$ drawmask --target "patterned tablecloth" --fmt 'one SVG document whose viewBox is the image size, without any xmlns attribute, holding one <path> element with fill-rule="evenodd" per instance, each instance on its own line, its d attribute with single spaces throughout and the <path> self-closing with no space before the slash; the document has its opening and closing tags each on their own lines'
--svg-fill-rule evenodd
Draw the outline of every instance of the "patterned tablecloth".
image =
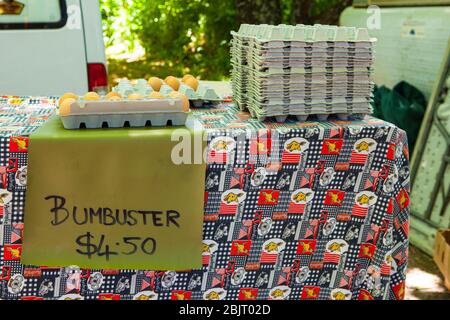
<svg viewBox="0 0 450 320">
<path fill-rule="evenodd" d="M 55 98 L 21 98 L 1 97 L 0 102 L 0 269 L 0 299 L 7 299 L 231 299 L 403 299 L 408 250 L 409 197 L 409 157 L 405 133 L 392 125 L 373 118 L 352 122 L 293 123 L 282 124 L 257 122 L 231 106 L 212 111 L 194 111 L 192 115 L 208 129 L 208 162 L 205 191 L 203 268 L 199 270 L 180 271 L 124 270 L 86 270 L 73 266 L 54 268 L 24 266 L 20 263 L 27 170 L 28 135 L 42 125 L 54 111 Z"/>
</svg>

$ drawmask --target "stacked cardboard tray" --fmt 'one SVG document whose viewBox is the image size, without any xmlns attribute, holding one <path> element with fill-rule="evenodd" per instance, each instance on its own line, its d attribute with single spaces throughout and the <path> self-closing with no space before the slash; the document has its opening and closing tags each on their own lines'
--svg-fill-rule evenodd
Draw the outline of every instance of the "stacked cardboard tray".
<svg viewBox="0 0 450 320">
<path fill-rule="evenodd" d="M 335 114 L 341 119 L 346 119 L 351 115 L 359 116 L 373 113 L 371 108 L 373 84 L 371 80 L 374 54 L 373 46 L 374 40 L 370 38 L 367 29 L 317 25 L 311 26 L 300 25 L 294 26 L 280 25 L 276 26 L 264 25 L 242 25 L 238 32 L 232 32 L 233 37 L 231 53 L 233 97 L 242 110 L 248 109 L 254 117 L 263 120 L 269 117 L 276 117 L 277 121 L 284 122 L 288 116 L 292 115 L 303 121 L 312 115 L 317 115 L 320 120 L 326 120 L 330 114 Z"/>
</svg>

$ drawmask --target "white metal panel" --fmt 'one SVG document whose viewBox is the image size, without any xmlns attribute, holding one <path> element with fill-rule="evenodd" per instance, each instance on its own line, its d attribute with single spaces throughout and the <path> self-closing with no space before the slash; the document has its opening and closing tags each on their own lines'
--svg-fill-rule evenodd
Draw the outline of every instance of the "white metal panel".
<svg viewBox="0 0 450 320">
<path fill-rule="evenodd" d="M 106 65 L 105 49 L 103 37 L 102 22 L 99 1 L 97 0 L 81 0 L 81 3 L 83 15 L 86 45 L 87 61 L 91 63 L 103 63 Z"/>
<path fill-rule="evenodd" d="M 25 22 L 29 23 L 44 22 L 58 22 L 61 17 L 61 12 L 59 4 L 59 0 L 47 0 L 43 2 L 39 0 L 21 0 L 20 3 L 24 5 L 21 13 L 16 15 L 15 14 L 7 15 L 2 15 L 0 18 L 0 22 L 5 23 L 7 22 L 12 23 L 21 23 Z"/>
<path fill-rule="evenodd" d="M 380 29 L 373 29 L 369 30 L 371 36 L 379 39 L 376 45 L 375 76 L 375 82 L 379 85 L 385 85 L 391 88 L 404 79 L 418 88 L 429 98 L 432 92 L 433 86 L 438 76 L 440 66 L 447 46 L 447 42 L 450 35 L 450 7 L 446 6 L 440 7 L 417 7 L 381 8 Z M 369 12 L 365 9 L 347 8 L 341 16 L 341 24 L 347 26 L 366 27 L 368 19 L 374 16 L 373 10 Z"/>
<path fill-rule="evenodd" d="M 88 89 L 86 56 L 83 25 L 81 18 L 80 0 L 66 0 L 69 14 L 68 23 L 61 29 L 9 30 L 0 30 L 0 95 L 60 95 L 67 91 L 72 91 L 79 94 L 85 93 Z"/>
</svg>

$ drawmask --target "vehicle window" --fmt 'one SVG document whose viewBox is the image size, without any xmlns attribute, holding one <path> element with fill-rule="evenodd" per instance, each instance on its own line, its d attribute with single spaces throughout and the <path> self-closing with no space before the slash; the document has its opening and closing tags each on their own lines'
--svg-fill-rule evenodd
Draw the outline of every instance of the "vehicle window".
<svg viewBox="0 0 450 320">
<path fill-rule="evenodd" d="M 0 29 L 25 29 L 48 28 L 59 28 L 65 25 L 67 18 L 66 5 L 65 0 L 0 0 Z"/>
</svg>

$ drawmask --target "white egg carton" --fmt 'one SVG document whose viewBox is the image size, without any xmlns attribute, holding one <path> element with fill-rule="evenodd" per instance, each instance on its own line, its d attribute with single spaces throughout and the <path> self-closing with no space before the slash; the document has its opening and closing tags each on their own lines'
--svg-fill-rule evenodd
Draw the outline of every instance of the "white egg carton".
<svg viewBox="0 0 450 320">
<path fill-rule="evenodd" d="M 112 90 L 113 92 L 117 92 L 118 93 L 123 97 L 127 97 L 131 94 L 136 93 L 144 97 L 149 95 L 154 91 L 152 87 L 148 84 L 147 80 L 143 79 L 138 79 L 134 85 L 130 80 L 124 79 L 123 79 L 119 81 L 119 83 Z"/>
<path fill-rule="evenodd" d="M 206 103 L 212 103 L 214 104 L 221 103 L 223 100 L 217 93 L 214 89 L 208 86 L 204 85 L 200 83 L 196 92 L 190 87 L 184 84 L 180 84 L 179 92 L 185 94 L 195 107 L 202 107 Z M 160 92 L 169 94 L 174 90 L 170 86 L 164 85 L 161 88 Z"/>
<path fill-rule="evenodd" d="M 109 101 L 105 100 L 91 101 L 87 101 L 81 100 L 74 102 L 70 105 L 70 114 L 60 116 L 65 129 L 73 130 L 87 128 L 87 129 L 108 128 L 135 127 L 143 127 L 178 126 L 185 125 L 189 112 L 185 112 L 183 106 L 183 101 L 180 99 L 144 99 L 142 100 L 121 100 Z"/>
<path fill-rule="evenodd" d="M 202 107 L 221 103 L 223 100 L 214 89 L 201 83 L 199 85 L 197 91 L 195 91 L 190 87 L 182 83 L 177 91 L 186 95 L 194 107 Z M 128 80 L 121 80 L 117 86 L 113 88 L 113 91 L 118 93 L 125 97 L 126 97 L 133 93 L 137 93 L 144 97 L 147 96 L 154 91 L 145 79 L 138 79 L 135 84 Z M 165 96 L 167 96 L 176 90 L 164 83 L 161 87 L 159 92 Z"/>
</svg>

